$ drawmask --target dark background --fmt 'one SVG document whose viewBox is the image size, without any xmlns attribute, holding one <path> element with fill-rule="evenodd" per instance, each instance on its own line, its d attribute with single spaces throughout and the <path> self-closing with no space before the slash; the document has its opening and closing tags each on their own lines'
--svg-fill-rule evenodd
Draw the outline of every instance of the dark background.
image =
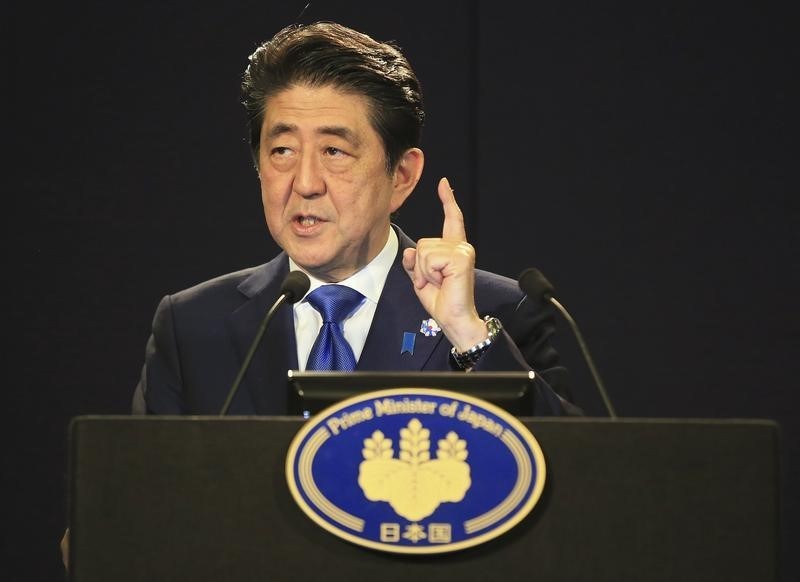
<svg viewBox="0 0 800 582">
<path fill-rule="evenodd" d="M 434 185 L 441 175 L 449 176 L 467 217 L 469 239 L 477 247 L 479 266 L 514 277 L 526 266 L 541 267 L 581 324 L 620 415 L 633 417 L 770 418 L 781 424 L 782 476 L 783 581 L 800 580 L 800 563 L 793 549 L 800 545 L 800 414 L 797 410 L 798 332 L 797 72 L 799 67 L 796 23 L 787 6 L 757 4 L 713 7 L 566 2 L 517 5 L 477 1 L 420 3 L 316 2 L 300 20 L 334 19 L 384 40 L 395 39 L 415 66 L 425 91 L 428 118 L 423 145 L 428 159 L 423 181 L 397 220 L 412 237 L 436 235 L 442 220 Z M 264 227 L 256 176 L 250 162 L 237 86 L 248 56 L 258 43 L 297 18 L 305 3 L 159 1 L 155 2 L 14 3 L 3 9 L 3 123 L 7 126 L 3 186 L 4 202 L 5 410 L 2 529 L 4 580 L 61 580 L 58 545 L 65 522 L 67 428 L 70 417 L 90 413 L 127 413 L 141 364 L 152 314 L 160 297 L 215 275 L 263 262 L 277 252 Z M 592 415 L 603 411 L 568 330 L 562 329 L 557 344 L 572 372 L 576 401 Z"/>
</svg>

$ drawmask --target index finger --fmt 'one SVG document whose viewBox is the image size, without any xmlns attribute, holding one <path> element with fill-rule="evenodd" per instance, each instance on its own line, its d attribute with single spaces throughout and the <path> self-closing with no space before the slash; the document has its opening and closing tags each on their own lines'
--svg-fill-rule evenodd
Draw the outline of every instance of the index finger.
<svg viewBox="0 0 800 582">
<path fill-rule="evenodd" d="M 451 187 L 447 178 L 444 177 L 440 179 L 438 186 L 438 194 L 443 206 L 444 214 L 444 220 L 442 232 L 442 238 L 448 240 L 467 241 L 464 223 L 463 214 L 455 199 L 453 190 Z"/>
</svg>

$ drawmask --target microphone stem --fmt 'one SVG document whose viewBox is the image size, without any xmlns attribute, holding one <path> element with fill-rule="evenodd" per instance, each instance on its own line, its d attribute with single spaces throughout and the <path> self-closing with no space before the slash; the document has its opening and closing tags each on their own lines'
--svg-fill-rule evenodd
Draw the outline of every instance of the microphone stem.
<svg viewBox="0 0 800 582">
<path fill-rule="evenodd" d="M 285 293 L 278 298 L 262 321 L 248 352 L 229 392 L 225 402 L 218 416 L 225 416 L 238 390 L 239 385 L 243 378 L 249 368 L 250 363 L 259 345 L 269 323 L 272 318 L 275 311 L 284 303 L 287 298 L 287 294 Z"/>
<path fill-rule="evenodd" d="M 609 398 L 602 380 L 596 368 L 587 346 L 579 329 L 575 321 L 564 307 L 553 297 L 547 298 L 562 314 L 568 322 L 575 335 L 581 350 L 599 391 L 609 415 L 612 419 L 616 419 L 617 416 Z"/>
</svg>

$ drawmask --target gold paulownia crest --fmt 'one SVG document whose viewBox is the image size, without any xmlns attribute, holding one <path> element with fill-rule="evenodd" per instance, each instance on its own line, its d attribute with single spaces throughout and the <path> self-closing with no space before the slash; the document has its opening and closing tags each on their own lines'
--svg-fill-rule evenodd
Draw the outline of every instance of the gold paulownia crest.
<svg viewBox="0 0 800 582">
<path fill-rule="evenodd" d="M 470 468 L 466 461 L 468 454 L 465 441 L 452 431 L 439 441 L 435 460 L 430 459 L 430 431 L 424 427 L 418 419 L 412 418 L 406 427 L 400 430 L 400 445 L 399 458 L 393 458 L 392 440 L 385 437 L 381 431 L 375 431 L 370 438 L 364 439 L 363 460 L 360 465 L 358 483 L 367 499 L 371 501 L 387 501 L 397 514 L 411 521 L 418 521 L 432 514 L 442 502 L 460 502 L 471 485 Z"/>
</svg>

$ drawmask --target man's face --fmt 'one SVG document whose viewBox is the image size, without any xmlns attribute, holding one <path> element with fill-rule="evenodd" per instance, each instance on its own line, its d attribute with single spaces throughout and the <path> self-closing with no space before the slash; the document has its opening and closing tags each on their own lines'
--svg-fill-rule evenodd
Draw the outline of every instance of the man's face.
<svg viewBox="0 0 800 582">
<path fill-rule="evenodd" d="M 313 88 L 302 85 L 290 87 L 268 99 L 261 134 L 259 164 L 262 198 L 267 225 L 273 238 L 295 262 L 323 281 L 340 281 L 362 268 L 380 252 L 387 240 L 390 214 L 400 206 L 411 191 L 397 187 L 396 173 L 387 174 L 383 142 L 369 122 L 369 105 L 366 97 L 342 92 L 330 86 Z"/>
</svg>

